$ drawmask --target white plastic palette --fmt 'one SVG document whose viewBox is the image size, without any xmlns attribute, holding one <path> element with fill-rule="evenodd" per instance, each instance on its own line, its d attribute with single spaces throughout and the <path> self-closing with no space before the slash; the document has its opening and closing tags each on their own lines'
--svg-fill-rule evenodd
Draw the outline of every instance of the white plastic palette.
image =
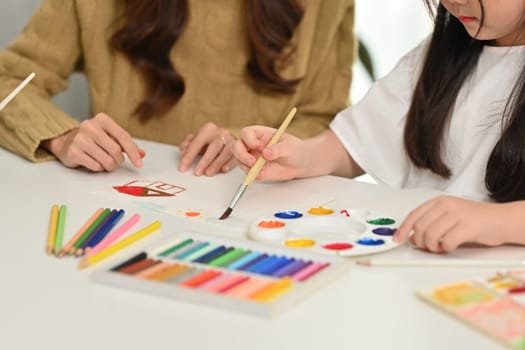
<svg viewBox="0 0 525 350">
<path fill-rule="evenodd" d="M 340 209 L 327 207 L 315 207 L 302 210 L 279 210 L 265 217 L 259 218 L 249 226 L 249 237 L 254 240 L 274 244 L 291 248 L 302 249 L 318 253 L 343 256 L 356 256 L 376 253 L 392 249 L 400 245 L 391 239 L 399 223 L 397 219 L 388 216 L 380 215 L 361 208 Z"/>
</svg>

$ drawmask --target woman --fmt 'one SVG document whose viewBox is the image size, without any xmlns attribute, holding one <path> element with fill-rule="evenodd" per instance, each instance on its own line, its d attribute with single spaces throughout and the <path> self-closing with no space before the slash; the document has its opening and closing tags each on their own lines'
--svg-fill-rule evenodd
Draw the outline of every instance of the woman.
<svg viewBox="0 0 525 350">
<path fill-rule="evenodd" d="M 163 0 L 44 0 L 19 37 L 5 50 L 0 53 L 0 96 L 6 95 L 32 70 L 38 76 L 10 105 L 0 112 L 0 145 L 33 161 L 57 158 L 67 167 L 83 167 L 93 171 L 112 171 L 124 161 L 125 153 L 136 167 L 142 166 L 143 151 L 139 150 L 131 137 L 147 139 L 181 146 L 180 171 L 186 171 L 201 154 L 194 170 L 196 175 L 210 175 L 231 169 L 233 162 L 231 145 L 240 128 L 249 124 L 278 125 L 286 112 L 294 105 L 301 111 L 288 131 L 300 137 L 310 136 L 325 129 L 337 111 L 346 107 L 354 53 L 353 18 L 354 0 L 254 0 L 219 2 L 213 1 Z M 50 97 L 65 89 L 69 77 L 76 70 L 85 74 L 89 88 L 93 118 L 80 123 L 53 104 Z"/>
</svg>

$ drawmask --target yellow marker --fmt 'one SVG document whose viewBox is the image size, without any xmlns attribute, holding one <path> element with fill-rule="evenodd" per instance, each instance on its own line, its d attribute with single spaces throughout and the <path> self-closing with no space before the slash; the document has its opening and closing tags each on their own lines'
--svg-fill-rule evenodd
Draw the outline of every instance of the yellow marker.
<svg viewBox="0 0 525 350">
<path fill-rule="evenodd" d="M 57 227 L 59 206 L 55 204 L 52 208 L 51 212 L 50 223 L 48 233 L 48 237 L 46 251 L 48 255 L 52 254 L 54 250 Z"/>
<path fill-rule="evenodd" d="M 132 244 L 150 234 L 161 227 L 161 224 L 158 220 L 129 236 L 108 247 L 93 255 L 85 258 L 80 261 L 78 268 L 81 269 L 97 263 L 106 258 L 110 256 L 124 248 Z"/>
</svg>

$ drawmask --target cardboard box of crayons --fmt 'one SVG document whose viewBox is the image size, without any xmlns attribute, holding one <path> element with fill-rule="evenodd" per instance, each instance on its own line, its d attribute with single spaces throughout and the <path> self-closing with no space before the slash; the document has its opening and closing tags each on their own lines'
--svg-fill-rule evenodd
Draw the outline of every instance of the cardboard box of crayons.
<svg viewBox="0 0 525 350">
<path fill-rule="evenodd" d="M 446 284 L 436 287 L 418 290 L 417 295 L 427 302 L 457 319 L 478 330 L 509 347 L 519 349 L 525 349 L 525 270 L 511 270 L 506 272 L 483 278 Z"/>
<path fill-rule="evenodd" d="M 237 240 L 202 234 L 188 232 L 169 237 L 154 245 L 137 255 L 128 257 L 108 268 L 95 271 L 93 277 L 96 282 L 163 296 L 182 301 L 188 301 L 263 316 L 274 316 L 302 301 L 317 289 L 326 285 L 349 270 L 352 262 L 340 257 L 320 255 L 249 241 Z"/>
</svg>

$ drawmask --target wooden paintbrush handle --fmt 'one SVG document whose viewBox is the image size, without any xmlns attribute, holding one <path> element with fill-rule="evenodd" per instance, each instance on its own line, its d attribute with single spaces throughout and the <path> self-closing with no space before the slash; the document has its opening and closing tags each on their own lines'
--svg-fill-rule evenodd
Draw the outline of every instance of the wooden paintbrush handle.
<svg viewBox="0 0 525 350">
<path fill-rule="evenodd" d="M 293 107 L 290 111 L 278 129 L 270 140 L 266 147 L 270 146 L 278 142 L 294 117 L 297 111 L 297 107 Z M 260 172 L 265 163 L 265 159 L 261 156 L 259 157 L 254 165 L 250 170 L 247 175 L 243 183 L 247 186 L 253 182 Z"/>
</svg>

